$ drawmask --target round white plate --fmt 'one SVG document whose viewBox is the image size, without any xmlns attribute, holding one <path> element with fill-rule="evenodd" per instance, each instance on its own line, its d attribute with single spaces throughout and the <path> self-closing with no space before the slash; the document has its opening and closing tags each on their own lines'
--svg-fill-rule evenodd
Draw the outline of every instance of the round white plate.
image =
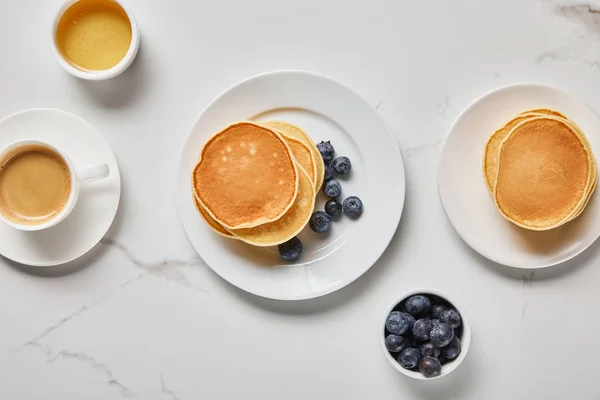
<svg viewBox="0 0 600 400">
<path fill-rule="evenodd" d="M 199 117 L 186 140 L 179 169 L 178 204 L 183 224 L 193 246 L 208 265 L 223 278 L 241 289 L 263 297 L 285 300 L 297 300 L 318 297 L 342 288 L 357 279 L 373 265 L 385 250 L 396 230 L 403 207 L 405 188 L 404 169 L 399 149 L 388 127 L 372 106 L 350 89 L 335 81 L 312 73 L 292 71 L 282 71 L 259 75 L 248 79 L 232 87 L 212 102 Z M 297 264 L 287 264 L 279 256 L 276 248 L 259 248 L 222 237 L 211 230 L 198 214 L 192 201 L 191 174 L 204 143 L 214 134 L 234 122 L 247 119 L 262 120 L 281 120 L 296 124 L 305 130 L 316 143 L 330 139 L 335 148 L 337 156 L 347 155 L 353 163 L 351 177 L 340 180 L 343 187 L 342 198 L 355 194 L 363 200 L 364 212 L 358 220 L 352 220 L 344 216 L 334 223 L 329 234 L 320 235 L 306 228 L 299 236 L 304 245 L 302 257 Z M 322 193 L 318 197 L 316 209 L 323 209 L 324 200 Z"/>
<path fill-rule="evenodd" d="M 15 141 L 26 139 L 35 139 L 44 141 L 65 152 L 77 168 L 100 163 L 107 163 L 110 170 L 110 177 L 82 185 L 78 202 L 70 215 L 56 226 L 42 231 L 32 232 L 19 231 L 0 222 L 0 255 L 19 263 L 35 266 L 53 266 L 71 261 L 83 255 L 95 246 L 106 233 L 113 221 L 118 207 L 120 196 L 120 176 L 117 162 L 109 146 L 102 136 L 90 125 L 78 117 L 63 111 L 52 109 L 32 109 L 13 114 L 0 121 L 0 149 Z"/>
<path fill-rule="evenodd" d="M 595 192 L 584 212 L 575 220 L 559 228 L 543 232 L 535 232 L 520 228 L 503 218 L 497 210 L 484 181 L 482 166 L 485 145 L 492 134 L 519 113 L 530 109 L 547 108 L 559 111 L 578 125 L 587 136 L 595 155 L 600 155 L 600 116 L 585 103 L 572 95 L 551 87 L 537 84 L 518 84 L 496 90 L 478 99 L 459 116 L 451 128 L 444 146 L 439 169 L 439 193 L 447 216 L 458 233 L 467 244 L 483 256 L 495 262 L 516 268 L 538 268 L 551 266 L 568 260 L 585 250 L 600 236 L 600 200 Z"/>
</svg>

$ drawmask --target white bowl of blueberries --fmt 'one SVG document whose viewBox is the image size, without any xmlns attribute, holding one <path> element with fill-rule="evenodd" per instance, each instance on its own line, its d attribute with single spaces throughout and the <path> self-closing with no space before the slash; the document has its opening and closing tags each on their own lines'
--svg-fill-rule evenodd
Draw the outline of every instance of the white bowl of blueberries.
<svg viewBox="0 0 600 400">
<path fill-rule="evenodd" d="M 471 338 L 471 330 L 465 315 L 439 291 L 430 289 L 412 290 L 396 299 L 385 313 L 381 343 L 385 355 L 395 369 L 412 378 L 422 380 L 439 378 L 448 374 L 458 367 L 465 357 L 469 349 Z"/>
</svg>

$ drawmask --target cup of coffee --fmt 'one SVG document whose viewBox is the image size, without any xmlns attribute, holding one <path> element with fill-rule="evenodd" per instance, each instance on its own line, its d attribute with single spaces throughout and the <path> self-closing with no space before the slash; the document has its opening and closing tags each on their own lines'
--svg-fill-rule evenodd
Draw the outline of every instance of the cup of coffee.
<svg viewBox="0 0 600 400">
<path fill-rule="evenodd" d="M 70 160 L 65 154 L 49 144 L 38 140 L 24 140 L 13 143 L 0 152 L 0 219 L 10 226 L 23 231 L 37 231 L 49 228 L 57 224 L 66 218 L 74 208 L 79 196 L 80 185 L 89 182 L 109 176 L 110 172 L 107 164 L 98 164 L 76 170 Z"/>
</svg>

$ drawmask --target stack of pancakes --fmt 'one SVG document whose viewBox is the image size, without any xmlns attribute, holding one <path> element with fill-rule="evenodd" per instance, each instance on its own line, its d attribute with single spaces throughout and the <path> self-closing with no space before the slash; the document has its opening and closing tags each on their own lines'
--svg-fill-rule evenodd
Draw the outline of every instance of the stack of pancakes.
<svg viewBox="0 0 600 400">
<path fill-rule="evenodd" d="M 487 143 L 484 156 L 483 170 L 487 186 L 500 213 L 508 220 L 523 228 L 540 231 L 556 228 L 578 217 L 586 207 L 596 187 L 597 179 L 597 171 L 596 162 L 589 143 L 581 130 L 575 123 L 556 111 L 544 109 L 537 109 L 524 112 L 518 115 L 494 133 Z"/>
<path fill-rule="evenodd" d="M 240 240 L 256 246 L 271 246 L 283 243 L 297 235 L 307 224 L 314 208 L 316 195 L 324 180 L 324 163 L 316 145 L 306 133 L 295 125 L 283 122 L 248 122 L 235 123 L 216 134 L 204 145 L 192 175 L 192 190 L 197 210 L 209 226 L 216 232 L 226 237 Z"/>
</svg>

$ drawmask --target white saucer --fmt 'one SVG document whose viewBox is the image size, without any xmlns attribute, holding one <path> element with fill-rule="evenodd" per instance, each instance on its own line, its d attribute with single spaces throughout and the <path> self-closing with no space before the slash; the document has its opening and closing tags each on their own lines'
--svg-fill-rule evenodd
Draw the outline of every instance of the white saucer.
<svg viewBox="0 0 600 400">
<path fill-rule="evenodd" d="M 451 128 L 445 143 L 439 169 L 439 187 L 440 197 L 449 219 L 458 233 L 466 243 L 483 256 L 498 263 L 517 268 L 538 268 L 551 266 L 571 259 L 589 247 L 600 235 L 600 199 L 596 191 L 582 215 L 573 221 L 559 228 L 544 232 L 534 232 L 520 228 L 504 219 L 497 210 L 484 182 L 482 163 L 485 145 L 492 134 L 519 113 L 530 109 L 547 108 L 560 112 L 577 124 L 587 136 L 596 157 L 600 156 L 600 116 L 585 103 L 572 95 L 551 87 L 537 84 L 518 84 L 496 90 L 478 99 L 459 116 Z"/>
<path fill-rule="evenodd" d="M 93 127 L 83 120 L 69 113 L 53 109 L 30 109 L 11 115 L 0 121 L 0 149 L 15 141 L 25 139 L 37 139 L 51 144 L 67 154 L 77 168 L 93 164 L 107 163 L 110 170 L 110 176 L 101 180 L 82 185 L 79 199 L 75 208 L 67 218 L 54 227 L 42 231 L 32 232 L 19 231 L 0 222 L 0 255 L 19 263 L 35 266 L 53 266 L 71 261 L 83 255 L 91 249 L 101 240 L 114 220 L 120 199 L 120 177 L 119 170 L 115 157 L 106 141 Z"/>
<path fill-rule="evenodd" d="M 282 71 L 259 75 L 239 83 L 214 100 L 199 117 L 186 140 L 179 169 L 178 204 L 183 224 L 192 244 L 207 264 L 220 276 L 234 285 L 253 294 L 273 299 L 296 300 L 318 297 L 340 289 L 357 279 L 377 261 L 391 240 L 399 222 L 404 202 L 405 182 L 403 165 L 399 149 L 388 127 L 373 107 L 352 90 L 333 80 L 311 73 L 291 71 Z M 343 188 L 342 198 L 357 194 L 364 202 L 364 213 L 356 221 L 342 215 L 327 235 L 319 235 L 306 228 L 299 236 L 305 247 L 299 264 L 286 264 L 280 257 L 276 248 L 258 248 L 220 236 L 212 231 L 198 214 L 192 201 L 191 174 L 204 143 L 214 134 L 234 122 L 247 119 L 270 120 L 281 120 L 296 124 L 305 130 L 314 141 L 331 140 L 337 155 L 346 155 L 351 159 L 353 166 L 351 178 L 340 180 Z M 320 193 L 316 209 L 321 211 L 325 201 Z"/>
</svg>

